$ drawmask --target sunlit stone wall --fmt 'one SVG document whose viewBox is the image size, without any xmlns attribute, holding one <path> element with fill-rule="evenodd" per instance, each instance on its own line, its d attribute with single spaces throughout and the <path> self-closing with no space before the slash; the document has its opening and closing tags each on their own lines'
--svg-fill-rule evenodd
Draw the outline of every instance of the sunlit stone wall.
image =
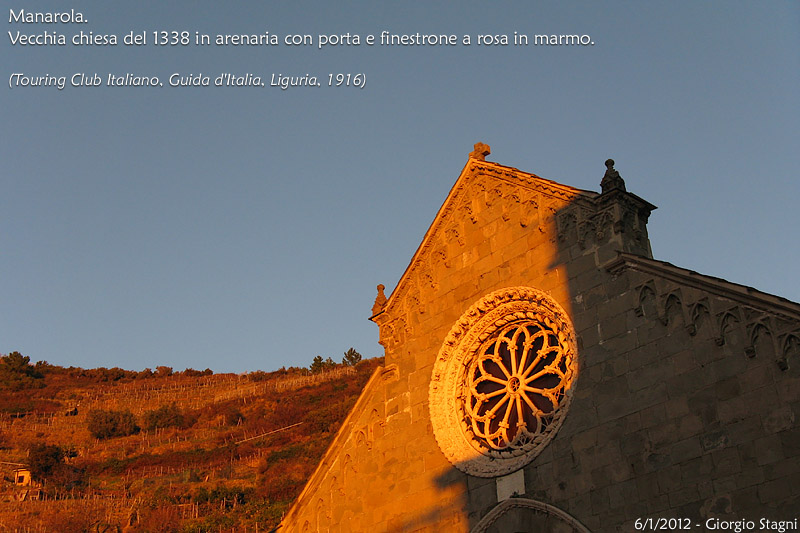
<svg viewBox="0 0 800 533">
<path fill-rule="evenodd" d="M 666 516 L 702 520 L 717 516 L 786 518 L 800 506 L 800 474 L 797 468 L 800 437 L 796 422 L 800 400 L 800 305 L 652 260 L 645 225 L 653 206 L 629 192 L 609 159 L 601 193 L 581 191 L 483 160 L 489 147 L 478 145 L 394 291 L 386 298 L 379 294 L 372 312 L 386 353 L 386 366 L 375 374 L 311 481 L 283 522 L 283 531 L 499 531 L 507 527 L 532 527 L 563 531 L 632 531 L 636 518 Z M 456 419 L 432 421 L 431 398 L 438 394 L 436 360 L 451 352 L 442 347 L 455 325 L 485 296 L 508 287 L 530 287 L 558 304 L 574 328 L 577 362 L 568 411 L 543 447 L 522 460 L 514 472 L 485 470 L 474 476 L 440 447 L 441 427 L 450 428 L 455 439 L 465 431 Z"/>
</svg>

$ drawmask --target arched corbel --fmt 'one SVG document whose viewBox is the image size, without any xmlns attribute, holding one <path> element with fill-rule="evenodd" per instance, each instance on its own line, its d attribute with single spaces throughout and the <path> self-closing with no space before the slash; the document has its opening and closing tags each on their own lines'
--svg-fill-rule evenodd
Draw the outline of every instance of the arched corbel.
<svg viewBox="0 0 800 533">
<path fill-rule="evenodd" d="M 669 326 L 673 320 L 672 316 L 675 315 L 676 318 L 680 318 L 684 325 L 688 324 L 686 313 L 682 301 L 680 290 L 676 289 L 668 294 L 664 300 L 664 310 L 662 322 L 663 322 L 665 326 Z"/>
<path fill-rule="evenodd" d="M 708 306 L 703 301 L 697 302 L 692 306 L 690 314 L 690 320 L 686 327 L 688 333 L 692 336 L 696 335 L 701 328 L 704 321 L 710 321 L 711 315 Z"/>
<path fill-rule="evenodd" d="M 639 288 L 637 306 L 634 311 L 637 316 L 643 317 L 650 319 L 659 319 L 656 298 L 657 300 L 655 287 L 652 281 L 649 281 L 640 287 Z"/>
<path fill-rule="evenodd" d="M 784 371 L 789 368 L 789 362 L 790 358 L 796 359 L 800 358 L 800 332 L 796 333 L 791 333 L 785 336 L 782 343 L 782 347 L 777 362 L 780 369 Z"/>
</svg>

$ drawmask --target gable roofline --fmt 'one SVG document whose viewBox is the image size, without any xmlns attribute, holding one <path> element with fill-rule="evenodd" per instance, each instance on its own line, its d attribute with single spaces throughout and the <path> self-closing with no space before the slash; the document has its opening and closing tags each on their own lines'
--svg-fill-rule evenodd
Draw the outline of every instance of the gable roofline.
<svg viewBox="0 0 800 533">
<path fill-rule="evenodd" d="M 481 173 L 488 175 L 494 175 L 495 179 L 518 186 L 539 189 L 544 192 L 548 190 L 551 195 L 573 198 L 578 197 L 591 200 L 599 196 L 598 192 L 579 189 L 565 185 L 516 168 L 470 157 L 435 216 L 403 273 L 380 311 L 370 316 L 371 321 L 392 307 L 419 259 L 426 250 L 433 236 L 442 224 L 442 222 L 452 210 L 453 205 L 469 177 Z M 513 182 L 508 178 L 517 178 Z"/>
<path fill-rule="evenodd" d="M 757 308 L 773 310 L 800 321 L 800 304 L 782 297 L 760 291 L 752 287 L 728 281 L 724 279 L 703 274 L 665 262 L 626 252 L 618 252 L 618 257 L 605 264 L 606 270 L 613 274 L 626 270 L 632 270 L 658 276 L 683 285 L 698 289 Z"/>
</svg>

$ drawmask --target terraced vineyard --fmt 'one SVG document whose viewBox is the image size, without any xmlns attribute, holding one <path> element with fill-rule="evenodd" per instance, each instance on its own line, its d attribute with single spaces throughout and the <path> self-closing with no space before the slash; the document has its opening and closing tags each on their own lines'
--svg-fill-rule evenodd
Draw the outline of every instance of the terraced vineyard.
<svg viewBox="0 0 800 533">
<path fill-rule="evenodd" d="M 296 368 L 269 373 L 259 372 L 237 375 L 190 371 L 175 374 L 163 367 L 150 374 L 104 369 L 83 370 L 37 365 L 38 381 L 17 391 L 17 382 L 6 382 L 0 393 L 0 465 L 5 473 L 0 494 L 0 532 L 163 531 L 207 532 L 234 531 L 268 531 L 276 525 L 309 476 L 375 368 L 383 361 L 371 358 L 353 366 L 340 366 L 315 374 Z M 29 486 L 14 484 L 13 470 L 29 466 L 41 480 Z M 54 449 L 62 454 L 55 460 L 50 457 Z M 118 424 L 120 419 L 128 421 L 126 427 Z"/>
</svg>

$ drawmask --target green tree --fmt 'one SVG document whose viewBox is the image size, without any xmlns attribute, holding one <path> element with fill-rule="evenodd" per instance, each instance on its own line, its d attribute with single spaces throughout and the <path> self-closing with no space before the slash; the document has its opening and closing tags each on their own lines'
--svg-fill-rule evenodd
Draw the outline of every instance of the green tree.
<svg viewBox="0 0 800 533">
<path fill-rule="evenodd" d="M 0 388 L 8 388 L 12 390 L 19 390 L 29 388 L 41 388 L 45 386 L 42 373 L 38 371 L 36 367 L 30 364 L 30 357 L 21 354 L 15 351 L 5 356 L 0 357 Z"/>
<path fill-rule="evenodd" d="M 314 357 L 314 358 L 309 368 L 311 372 L 315 374 L 324 371 L 324 361 L 320 354 Z"/>
<path fill-rule="evenodd" d="M 336 363 L 329 357 L 325 360 L 318 354 L 313 360 L 313 361 L 309 368 L 312 373 L 314 374 L 326 371 L 332 369 L 336 367 Z"/>
<path fill-rule="evenodd" d="M 346 366 L 354 366 L 362 360 L 362 355 L 358 352 L 352 347 L 344 353 L 344 357 L 341 363 Z"/>
</svg>

